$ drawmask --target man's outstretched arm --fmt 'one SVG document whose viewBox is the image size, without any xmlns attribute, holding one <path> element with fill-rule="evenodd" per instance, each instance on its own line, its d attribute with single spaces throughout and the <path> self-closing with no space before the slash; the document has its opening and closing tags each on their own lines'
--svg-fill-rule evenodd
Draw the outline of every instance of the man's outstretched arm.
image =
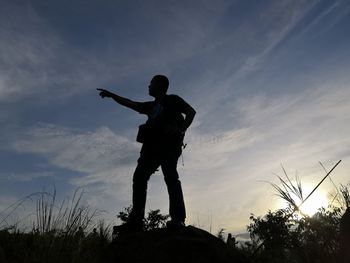
<svg viewBox="0 0 350 263">
<path fill-rule="evenodd" d="M 99 94 L 102 98 L 106 97 L 110 97 L 111 98 L 118 103 L 133 110 L 138 111 L 138 103 L 127 98 L 122 97 L 116 94 L 104 89 L 96 89 L 100 91 L 100 94 Z"/>
</svg>

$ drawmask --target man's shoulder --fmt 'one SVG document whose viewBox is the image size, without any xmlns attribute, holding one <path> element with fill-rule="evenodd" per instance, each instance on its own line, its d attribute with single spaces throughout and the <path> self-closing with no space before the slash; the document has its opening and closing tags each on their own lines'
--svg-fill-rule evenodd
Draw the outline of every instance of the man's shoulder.
<svg viewBox="0 0 350 263">
<path fill-rule="evenodd" d="M 184 100 L 179 96 L 175 94 L 169 94 L 168 96 L 167 94 L 167 99 L 172 102 L 177 103 L 182 103 Z"/>
<path fill-rule="evenodd" d="M 174 94 L 169 94 L 165 95 L 169 98 L 174 99 L 180 98 L 180 99 L 182 98 L 178 95 Z"/>
</svg>

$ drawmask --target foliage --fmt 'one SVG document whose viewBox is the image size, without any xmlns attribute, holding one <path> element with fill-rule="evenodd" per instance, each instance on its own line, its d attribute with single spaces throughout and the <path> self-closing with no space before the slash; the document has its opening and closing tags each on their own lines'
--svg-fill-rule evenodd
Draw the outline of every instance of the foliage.
<svg viewBox="0 0 350 263">
<path fill-rule="evenodd" d="M 261 259 L 269 259 L 269 262 L 274 262 L 273 260 L 278 258 L 282 262 L 326 262 L 328 263 L 335 262 L 339 251 L 339 244 L 338 240 L 339 232 L 339 224 L 342 214 L 340 208 L 330 207 L 328 209 L 322 208 L 313 217 L 303 217 L 291 216 L 290 211 L 291 208 L 281 209 L 274 212 L 269 211 L 264 217 L 255 217 L 253 214 L 250 218 L 252 222 L 247 228 L 251 236 L 257 257 Z"/>
<path fill-rule="evenodd" d="M 226 229 L 223 228 L 219 229 L 219 230 L 216 236 L 216 237 L 223 241 L 225 240 L 224 236 L 225 232 L 225 230 Z"/>
<path fill-rule="evenodd" d="M 158 209 L 156 210 L 150 210 L 147 216 L 144 221 L 145 223 L 145 230 L 148 231 L 159 228 L 163 228 L 166 226 L 166 222 L 169 217 L 169 215 L 164 215 L 160 214 L 160 210 Z"/>
<path fill-rule="evenodd" d="M 153 230 L 159 228 L 164 228 L 169 217 L 169 215 L 163 215 L 161 214 L 159 209 L 155 210 L 150 210 L 148 213 L 146 218 L 144 218 L 144 230 L 148 231 Z M 131 206 L 124 208 L 124 211 L 119 212 L 117 216 L 122 222 L 122 223 L 126 223 L 129 221 L 131 212 L 132 212 L 132 206 Z"/>
<path fill-rule="evenodd" d="M 327 258 L 327 262 L 332 262 L 332 259 L 336 258 L 339 251 L 339 227 L 340 221 L 342 214 L 340 208 L 331 207 L 327 209 L 322 208 L 313 216 L 300 219 L 298 223 L 298 227 L 299 237 L 305 250 L 307 250 L 307 256 L 311 258 L 317 256 L 315 257 L 322 258 L 324 262 Z"/>
<path fill-rule="evenodd" d="M 124 208 L 124 211 L 120 211 L 117 215 L 117 219 L 118 217 L 122 222 L 123 223 L 127 223 L 129 221 L 130 215 L 132 211 L 132 206 L 131 206 Z"/>
<path fill-rule="evenodd" d="M 250 220 L 253 221 L 247 228 L 252 240 L 254 240 L 258 244 L 263 244 L 265 249 L 279 249 L 297 247 L 298 245 L 298 239 L 294 230 L 295 228 L 296 218 L 291 217 L 290 208 L 285 209 L 281 209 L 274 212 L 269 211 L 264 217 L 256 217 L 253 215 L 250 216 Z"/>
</svg>

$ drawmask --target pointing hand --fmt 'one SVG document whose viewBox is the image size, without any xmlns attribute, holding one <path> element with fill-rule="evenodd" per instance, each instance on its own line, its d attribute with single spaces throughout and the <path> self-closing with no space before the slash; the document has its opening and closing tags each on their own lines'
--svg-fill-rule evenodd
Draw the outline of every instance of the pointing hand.
<svg viewBox="0 0 350 263">
<path fill-rule="evenodd" d="M 98 88 L 97 90 L 101 91 L 99 94 L 102 98 L 107 97 L 112 97 L 113 93 L 110 92 L 104 89 L 100 89 Z"/>
</svg>

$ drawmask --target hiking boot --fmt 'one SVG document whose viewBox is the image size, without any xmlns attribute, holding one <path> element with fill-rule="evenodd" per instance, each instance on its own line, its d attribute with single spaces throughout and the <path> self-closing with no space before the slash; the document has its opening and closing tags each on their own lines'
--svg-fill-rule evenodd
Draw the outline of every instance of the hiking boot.
<svg viewBox="0 0 350 263">
<path fill-rule="evenodd" d="M 183 228 L 185 227 L 185 223 L 183 221 L 179 220 L 171 220 L 166 223 L 167 228 L 172 229 L 178 229 Z"/>
</svg>

